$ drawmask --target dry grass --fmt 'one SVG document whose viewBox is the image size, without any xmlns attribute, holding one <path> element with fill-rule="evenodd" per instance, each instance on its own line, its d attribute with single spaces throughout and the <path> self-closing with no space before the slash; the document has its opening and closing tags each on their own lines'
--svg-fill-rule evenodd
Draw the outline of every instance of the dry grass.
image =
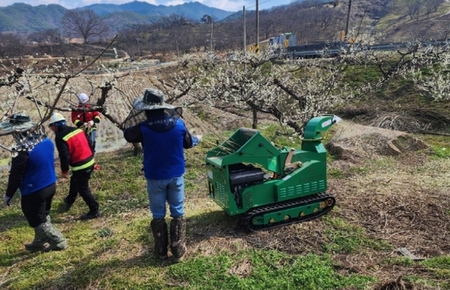
<svg viewBox="0 0 450 290">
<path fill-rule="evenodd" d="M 409 284 L 398 278 L 404 276 L 415 276 L 438 282 L 436 275 L 417 262 L 402 264 L 394 261 L 403 257 L 397 249 L 404 247 L 419 258 L 427 259 L 450 255 L 450 217 L 449 213 L 450 203 L 448 196 L 450 184 L 450 161 L 430 158 L 427 154 L 418 152 L 407 152 L 398 156 L 384 156 L 372 151 L 367 151 L 366 144 L 359 144 L 361 152 L 367 153 L 349 160 L 335 160 L 330 163 L 329 171 L 337 170 L 342 171 L 343 178 L 329 178 L 329 192 L 336 196 L 337 204 L 333 211 L 322 219 L 300 224 L 292 225 L 266 232 L 259 232 L 248 234 L 238 232 L 228 227 L 234 226 L 233 221 L 199 226 L 191 225 L 190 245 L 193 251 L 208 255 L 213 255 L 220 251 L 234 252 L 246 248 L 268 249 L 281 251 L 294 255 L 311 253 L 324 254 L 329 253 L 337 263 L 339 273 L 346 274 L 356 273 L 376 277 L 380 282 L 377 289 L 439 289 L 429 286 Z M 357 251 L 331 250 L 327 247 L 337 242 L 326 232 L 351 228 L 361 229 L 369 244 L 361 240 Z M 345 227 L 336 226 L 335 220 L 342 221 Z M 352 238 L 350 231 L 348 239 Z M 223 219 L 228 220 L 224 214 Z"/>
<path fill-rule="evenodd" d="M 426 259 L 450 254 L 449 220 L 450 201 L 448 197 L 450 178 L 448 172 L 450 165 L 448 161 L 432 160 L 423 157 L 408 154 L 407 156 L 384 158 L 379 158 L 375 164 L 391 163 L 391 166 L 384 168 L 368 167 L 369 174 L 353 174 L 343 182 L 339 180 L 330 180 L 330 191 L 336 195 L 339 210 L 333 212 L 333 216 L 339 217 L 351 224 L 363 227 L 369 237 L 386 242 L 392 246 L 392 251 L 381 251 L 353 254 L 344 258 L 343 268 L 349 267 L 348 272 L 356 267 L 358 273 L 367 271 L 372 275 L 379 277 L 381 281 L 396 280 L 399 276 L 414 275 L 422 276 L 424 272 L 423 267 L 400 267 L 396 265 L 381 267 L 383 261 L 400 257 L 397 248 L 406 247 L 415 255 Z M 356 166 L 367 166 L 366 162 Z"/>
</svg>

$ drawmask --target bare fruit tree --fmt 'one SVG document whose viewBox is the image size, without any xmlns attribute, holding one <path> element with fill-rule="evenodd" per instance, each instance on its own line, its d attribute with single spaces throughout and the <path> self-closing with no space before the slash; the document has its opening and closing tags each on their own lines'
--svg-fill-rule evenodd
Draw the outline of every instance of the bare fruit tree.
<svg viewBox="0 0 450 290">
<path fill-rule="evenodd" d="M 417 93 L 435 100 L 450 100 L 450 44 L 446 42 L 437 42 L 437 45 L 425 47 L 419 47 L 418 51 L 412 61 L 411 65 L 402 67 L 400 73 L 405 79 L 413 82 L 417 88 Z"/>
<path fill-rule="evenodd" d="M 94 59 L 90 62 L 82 62 L 72 59 L 58 59 L 52 67 L 40 68 L 36 68 L 33 63 L 22 66 L 21 63 L 5 63 L 2 73 L 4 74 L 0 79 L 0 93 L 4 100 L 0 106 L 1 122 L 15 114 L 19 116 L 24 112 L 35 122 L 35 128 L 40 127 L 44 133 L 46 128 L 44 124 L 50 117 L 53 111 L 69 112 L 76 108 L 76 103 L 70 102 L 70 96 L 76 96 L 76 93 L 81 91 L 78 84 L 86 78 L 82 73 L 90 67 L 94 65 L 97 61 L 112 44 L 114 40 Z M 115 124 L 120 123 L 113 116 L 109 115 L 104 104 L 110 90 L 111 84 L 115 79 L 112 76 L 108 82 L 101 82 L 91 85 L 101 90 L 101 96 L 94 109 L 101 111 L 105 117 Z M 0 133 L 0 137 L 22 132 L 15 129 Z M 12 141 L 7 138 L 0 143 L 0 148 L 10 151 L 8 145 L 4 145 L 3 142 L 7 143 Z M 6 64 L 13 67 L 6 69 Z"/>
<path fill-rule="evenodd" d="M 266 103 L 269 99 L 269 97 L 275 95 L 276 88 L 273 84 L 272 65 L 270 61 L 277 57 L 272 53 L 258 54 L 250 53 L 244 56 L 241 52 L 235 52 L 234 56 L 236 60 L 231 60 L 224 62 L 213 57 L 205 53 L 201 58 L 186 58 L 180 61 L 180 65 L 184 67 L 195 67 L 195 74 L 191 76 L 187 74 L 177 76 L 176 82 L 177 86 L 183 85 L 187 83 L 191 84 L 192 91 L 185 96 L 181 101 L 186 107 L 197 101 L 209 104 L 216 108 L 229 111 L 236 114 L 242 114 L 248 111 L 253 112 L 252 123 L 253 128 L 257 128 L 258 122 L 257 112 L 266 112 Z M 192 79 L 198 80 L 193 84 Z"/>
<path fill-rule="evenodd" d="M 342 85 L 343 72 L 347 65 L 327 58 L 304 61 L 290 61 L 286 63 L 278 61 L 272 50 L 257 54 L 235 52 L 233 59 L 222 61 L 213 59 L 206 55 L 202 58 L 183 60 L 183 66 L 192 66 L 191 71 L 195 71 L 194 75 L 179 74 L 175 82 L 177 86 L 189 84 L 190 90 L 180 101 L 186 107 L 196 102 L 207 105 L 239 115 L 252 114 L 252 127 L 257 128 L 259 117 L 270 115 L 277 119 L 286 129 L 291 128 L 297 135 L 302 135 L 305 124 L 312 117 L 325 113 L 333 106 L 350 98 L 354 95 Z M 257 112 L 260 116 L 253 113 Z"/>
<path fill-rule="evenodd" d="M 98 38 L 103 36 L 107 34 L 109 30 L 101 17 L 97 15 L 94 11 L 89 9 L 87 10 L 69 10 L 63 15 L 62 20 L 62 25 L 64 29 L 66 35 L 73 37 L 79 37 L 83 38 L 85 44 L 88 40 L 88 39 L 97 37 Z"/>
</svg>

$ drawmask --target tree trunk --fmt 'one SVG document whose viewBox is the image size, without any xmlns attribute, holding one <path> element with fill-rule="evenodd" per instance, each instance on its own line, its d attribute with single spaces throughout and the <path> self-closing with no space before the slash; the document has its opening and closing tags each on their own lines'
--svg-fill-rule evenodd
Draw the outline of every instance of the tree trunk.
<svg viewBox="0 0 450 290">
<path fill-rule="evenodd" d="M 256 109 L 252 109 L 253 119 L 252 127 L 253 129 L 257 129 L 258 123 L 257 111 Z"/>
</svg>

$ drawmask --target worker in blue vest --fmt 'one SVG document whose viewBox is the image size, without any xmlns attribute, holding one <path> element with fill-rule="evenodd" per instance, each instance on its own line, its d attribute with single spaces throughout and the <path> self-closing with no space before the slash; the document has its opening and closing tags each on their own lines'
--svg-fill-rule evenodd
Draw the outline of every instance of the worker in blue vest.
<svg viewBox="0 0 450 290">
<path fill-rule="evenodd" d="M 187 251 L 186 244 L 186 223 L 184 215 L 184 178 L 185 168 L 184 149 L 191 148 L 201 141 L 201 136 L 191 136 L 176 107 L 164 102 L 164 94 L 158 89 L 146 89 L 144 96 L 136 98 L 132 106 L 134 110 L 145 112 L 145 120 L 124 130 L 124 136 L 127 141 L 133 143 L 141 143 L 143 147 L 143 168 L 145 177 L 147 181 L 147 189 L 151 213 L 153 218 L 150 224 L 154 239 L 156 252 L 160 259 L 168 259 L 168 231 L 165 219 L 166 213 L 166 202 L 169 206 L 171 219 L 170 225 L 170 248 L 176 263 L 184 259 Z"/>
<path fill-rule="evenodd" d="M 68 247 L 67 242 L 61 233 L 51 222 L 49 214 L 51 208 L 52 200 L 56 191 L 56 176 L 54 166 L 54 143 L 38 128 L 37 124 L 33 123 L 27 114 L 14 114 L 5 121 L 0 124 L 0 131 L 7 132 L 11 132 L 16 143 L 12 150 L 13 154 L 7 187 L 4 196 L 4 204 L 10 207 L 13 196 L 19 188 L 21 196 L 21 209 L 29 225 L 33 228 L 35 233 L 34 240 L 30 243 L 25 245 L 26 250 L 33 252 L 38 251 L 64 250 Z"/>
</svg>

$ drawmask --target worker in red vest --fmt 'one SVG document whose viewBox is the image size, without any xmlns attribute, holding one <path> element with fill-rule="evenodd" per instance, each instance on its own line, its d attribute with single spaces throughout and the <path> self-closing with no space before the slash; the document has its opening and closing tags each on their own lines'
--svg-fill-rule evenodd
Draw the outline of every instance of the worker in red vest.
<svg viewBox="0 0 450 290">
<path fill-rule="evenodd" d="M 89 212 L 81 216 L 80 219 L 83 220 L 98 218 L 100 216 L 99 205 L 92 193 L 89 185 L 89 181 L 95 165 L 94 155 L 85 132 L 78 128 L 67 126 L 65 118 L 59 113 L 54 113 L 50 119 L 49 126 L 55 134 L 55 142 L 59 155 L 62 178 L 67 178 L 70 168 L 72 172 L 70 179 L 69 194 L 64 198 L 65 210 L 69 211 L 76 199 L 79 194 L 89 208 Z"/>
<path fill-rule="evenodd" d="M 92 147 L 92 150 L 95 154 L 96 137 L 97 133 L 97 129 L 96 124 L 98 124 L 101 120 L 99 111 L 91 110 L 91 105 L 87 102 L 89 102 L 89 98 L 86 93 L 81 93 L 78 95 L 79 103 L 77 109 L 72 111 L 71 118 L 73 123 L 76 127 L 81 128 L 86 132 L 90 139 Z"/>
</svg>

